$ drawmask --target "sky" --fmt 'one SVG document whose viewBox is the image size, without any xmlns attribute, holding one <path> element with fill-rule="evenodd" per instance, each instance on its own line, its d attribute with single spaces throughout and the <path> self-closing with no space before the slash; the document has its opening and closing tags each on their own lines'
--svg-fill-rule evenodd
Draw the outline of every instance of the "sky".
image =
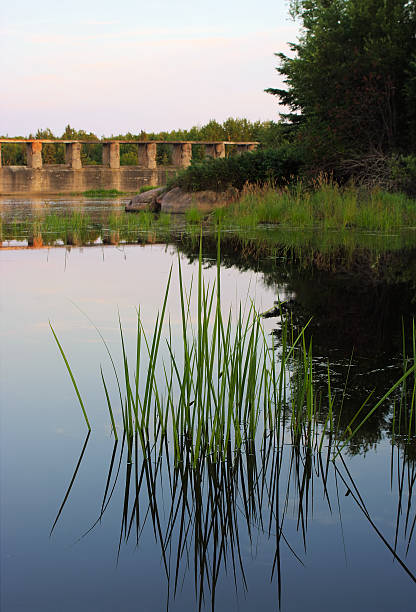
<svg viewBox="0 0 416 612">
<path fill-rule="evenodd" d="M 24 136 L 49 127 L 57 135 L 62 133 L 66 125 L 103 135 L 131 132 L 183 129 L 206 123 L 211 119 L 222 121 L 229 117 L 245 117 L 251 120 L 278 120 L 279 110 L 276 98 L 264 92 L 266 87 L 277 87 L 282 83 L 276 71 L 277 59 L 273 53 L 288 51 L 287 42 L 297 40 L 298 26 L 288 17 L 288 0 L 68 0 L 21 0 L 0 3 L 0 58 L 2 90 L 0 97 L 0 135 Z"/>
</svg>

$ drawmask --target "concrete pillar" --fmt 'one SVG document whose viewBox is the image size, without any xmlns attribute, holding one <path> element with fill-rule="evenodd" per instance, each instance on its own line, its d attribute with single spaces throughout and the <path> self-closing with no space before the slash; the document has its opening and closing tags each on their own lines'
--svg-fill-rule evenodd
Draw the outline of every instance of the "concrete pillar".
<svg viewBox="0 0 416 612">
<path fill-rule="evenodd" d="M 185 168 L 189 166 L 191 162 L 192 156 L 192 143 L 182 143 L 173 145 L 172 162 L 173 165 L 181 168 Z"/>
<path fill-rule="evenodd" d="M 65 145 L 65 154 L 66 164 L 70 166 L 73 169 L 81 169 L 82 165 L 81 156 L 82 144 L 78 142 L 70 143 Z"/>
<path fill-rule="evenodd" d="M 225 156 L 225 144 L 223 143 L 215 143 L 211 144 L 205 145 L 205 154 L 207 157 L 218 158 L 224 158 Z"/>
<path fill-rule="evenodd" d="M 237 144 L 237 154 L 241 154 L 243 153 L 252 151 L 256 149 L 258 145 L 254 144 Z"/>
<path fill-rule="evenodd" d="M 38 141 L 27 142 L 27 166 L 34 169 L 38 169 L 42 168 L 42 142 Z"/>
<path fill-rule="evenodd" d="M 102 162 L 103 165 L 114 169 L 120 169 L 120 146 L 119 142 L 110 142 L 108 143 L 103 143 L 103 147 Z"/>
<path fill-rule="evenodd" d="M 139 165 L 149 169 L 155 169 L 157 165 L 156 159 L 157 147 L 156 143 L 140 143 L 138 146 L 138 163 Z"/>
<path fill-rule="evenodd" d="M 102 165 L 105 166 L 109 167 L 110 165 L 110 155 L 109 144 L 111 143 L 103 143 L 102 154 Z"/>
<path fill-rule="evenodd" d="M 1 147 L 1 142 L 0 144 L 0 169 L 2 166 L 2 162 Z"/>
</svg>

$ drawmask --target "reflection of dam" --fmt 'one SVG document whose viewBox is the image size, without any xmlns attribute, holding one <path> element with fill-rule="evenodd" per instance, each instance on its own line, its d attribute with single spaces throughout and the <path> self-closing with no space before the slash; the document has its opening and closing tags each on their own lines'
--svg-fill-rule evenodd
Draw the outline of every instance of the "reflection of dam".
<svg viewBox="0 0 416 612">
<path fill-rule="evenodd" d="M 105 141 L 101 142 L 93 141 L 0 139 L 0 194 L 50 193 L 67 193 L 98 189 L 115 189 L 128 192 L 134 192 L 144 185 L 162 185 L 178 170 L 190 166 L 194 147 L 203 148 L 203 157 L 219 158 L 227 156 L 227 148 L 231 147 L 238 153 L 254 150 L 258 143 L 254 142 L 234 142 L 212 141 L 207 142 L 163 141 Z M 16 166 L 2 165 L 1 158 L 1 144 L 14 144 L 26 147 L 26 165 Z M 44 163 L 42 152 L 42 144 L 65 145 L 65 164 L 49 165 Z M 82 166 L 82 144 L 102 144 L 102 165 L 94 165 Z M 128 144 L 137 147 L 138 166 L 120 165 L 120 144 Z M 157 165 L 158 145 L 168 146 L 170 151 L 170 165 Z"/>
</svg>

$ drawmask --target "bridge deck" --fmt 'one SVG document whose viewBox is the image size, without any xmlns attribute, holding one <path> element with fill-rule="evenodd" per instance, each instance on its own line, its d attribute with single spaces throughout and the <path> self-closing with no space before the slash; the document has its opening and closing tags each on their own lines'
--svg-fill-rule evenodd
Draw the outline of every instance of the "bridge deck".
<svg viewBox="0 0 416 612">
<path fill-rule="evenodd" d="M 184 144 L 207 145 L 221 144 L 228 145 L 257 145 L 260 143 L 256 141 L 223 141 L 219 140 L 199 141 L 193 141 L 185 140 L 181 141 L 163 140 L 121 140 L 117 139 L 89 140 L 64 140 L 58 139 L 54 140 L 48 139 L 3 138 L 2 138 L 0 138 L 0 144 L 14 144 L 39 142 L 43 144 L 72 144 L 76 143 L 87 144 L 107 144 L 111 143 L 128 144 L 168 144 L 177 145 Z"/>
</svg>

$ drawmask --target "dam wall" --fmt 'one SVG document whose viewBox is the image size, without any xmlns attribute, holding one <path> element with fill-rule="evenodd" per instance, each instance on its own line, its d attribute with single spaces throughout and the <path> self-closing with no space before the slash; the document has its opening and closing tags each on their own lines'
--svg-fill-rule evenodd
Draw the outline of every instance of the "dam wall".
<svg viewBox="0 0 416 612">
<path fill-rule="evenodd" d="M 79 141 L 0 139 L 0 195 L 46 194 L 64 194 L 77 193 L 92 190 L 109 190 L 114 189 L 124 192 L 137 192 L 143 185 L 162 186 L 178 171 L 191 165 L 194 145 L 204 149 L 204 157 L 225 158 L 232 147 L 233 154 L 240 154 L 246 151 L 252 151 L 258 146 L 257 142 L 238 142 L 130 141 Z M 26 165 L 13 166 L 2 164 L 1 148 L 2 144 L 24 146 L 26 151 Z M 82 165 L 82 144 L 98 144 L 102 146 L 102 165 Z M 53 165 L 44 163 L 43 144 L 64 145 L 65 163 Z M 120 165 L 120 143 L 137 146 L 137 166 Z M 157 159 L 158 145 L 167 145 L 170 151 L 170 165 L 159 165 Z"/>
<path fill-rule="evenodd" d="M 51 165 L 36 169 L 23 166 L 3 166 L 0 170 L 0 195 L 46 194 L 68 194 L 101 189 L 107 190 L 114 189 L 124 192 L 138 192 L 140 187 L 148 185 L 155 186 L 165 185 L 168 179 L 176 173 L 177 168 L 168 167 L 149 169 L 132 166 L 126 166 L 116 169 L 100 166 L 90 166 L 79 169 L 74 169 L 59 165 Z"/>
</svg>

